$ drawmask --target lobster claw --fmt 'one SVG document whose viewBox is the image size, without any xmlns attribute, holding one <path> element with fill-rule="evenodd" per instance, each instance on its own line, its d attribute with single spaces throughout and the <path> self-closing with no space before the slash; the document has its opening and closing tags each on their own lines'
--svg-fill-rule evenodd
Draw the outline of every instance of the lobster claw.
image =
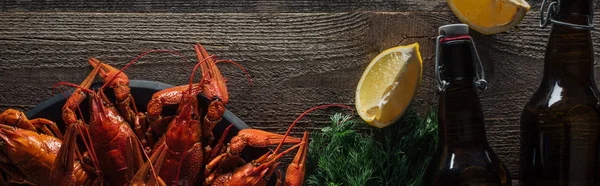
<svg viewBox="0 0 600 186">
<path fill-rule="evenodd" d="M 291 164 L 288 167 L 286 171 L 285 185 L 288 186 L 301 186 L 303 182 L 305 175 L 305 164 L 307 156 L 308 144 L 308 132 L 305 131 L 303 136 L 302 141 L 304 144 L 299 148 L 297 153 Z"/>
<path fill-rule="evenodd" d="M 157 92 L 152 95 L 152 99 L 148 103 L 147 107 L 148 119 L 151 125 L 152 130 L 156 133 L 162 133 L 166 128 L 166 123 L 163 122 L 162 112 L 163 106 L 168 105 L 173 105 L 181 103 L 185 92 L 189 89 L 189 85 L 180 85 L 182 86 L 171 87 Z M 196 86 L 193 86 L 193 91 L 196 91 Z"/>
<path fill-rule="evenodd" d="M 95 68 L 100 64 L 100 70 L 99 74 L 105 83 L 110 81 L 110 87 L 114 89 L 115 96 L 118 101 L 123 101 L 127 99 L 130 93 L 129 83 L 129 79 L 125 73 L 120 72 L 119 74 L 120 70 L 107 64 L 102 62 L 95 58 L 90 58 L 87 62 Z"/>
<path fill-rule="evenodd" d="M 210 99 L 216 98 L 220 99 L 225 106 L 229 101 L 229 97 L 227 88 L 225 80 L 212 57 L 208 53 L 202 45 L 197 44 L 194 46 L 199 61 L 201 62 L 200 66 L 202 73 L 203 77 L 208 83 L 203 85 L 203 92 L 206 97 Z"/>
<path fill-rule="evenodd" d="M 236 169 L 232 172 L 222 175 L 218 176 L 213 183 L 213 185 L 243 186 L 254 185 L 265 185 L 266 181 L 264 178 L 272 176 L 276 171 L 276 167 L 280 164 L 279 160 L 286 154 L 304 144 L 300 143 L 284 151 L 279 154 L 274 155 L 269 152 L 252 162 L 246 164 Z"/>
<path fill-rule="evenodd" d="M 77 118 L 76 112 L 75 112 L 79 105 L 86 97 L 86 95 L 82 89 L 83 88 L 90 88 L 94 80 L 100 69 L 100 68 L 96 67 L 85 79 L 80 85 L 81 88 L 77 88 L 71 95 L 67 100 L 65 104 L 62 109 L 62 117 L 65 124 L 70 125 L 76 123 L 78 119 Z"/>
<path fill-rule="evenodd" d="M 258 167 L 255 167 L 250 171 L 245 172 L 249 185 L 256 185 L 260 182 L 265 182 L 265 177 L 269 177 L 275 172 L 276 168 L 280 163 L 279 161 L 283 155 L 284 155 L 297 148 L 305 144 L 301 143 L 300 143 L 284 151 L 279 154 L 273 154 L 277 156 L 271 158 L 271 153 L 268 153 L 256 160 L 257 163 L 260 164 Z M 266 162 L 262 162 L 265 160 L 266 158 Z M 251 164 L 253 163 L 248 163 Z"/>
<path fill-rule="evenodd" d="M 243 129 L 238 132 L 238 135 L 232 138 L 230 142 L 230 151 L 233 153 L 240 153 L 246 145 L 254 147 L 259 147 L 263 148 L 269 145 L 276 145 L 281 143 L 292 144 L 296 144 L 301 142 L 301 140 L 297 138 L 289 137 L 285 137 L 285 135 L 278 134 L 264 131 L 256 129 Z"/>
</svg>

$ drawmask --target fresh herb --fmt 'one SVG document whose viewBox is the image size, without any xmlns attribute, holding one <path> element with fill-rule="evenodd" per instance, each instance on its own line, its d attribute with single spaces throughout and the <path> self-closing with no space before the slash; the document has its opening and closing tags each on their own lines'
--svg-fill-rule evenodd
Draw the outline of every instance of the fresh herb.
<svg viewBox="0 0 600 186">
<path fill-rule="evenodd" d="M 382 129 L 369 128 L 366 132 L 361 132 L 360 128 L 366 125 L 359 119 L 352 119 L 351 116 L 338 113 L 331 117 L 331 126 L 324 127 L 321 131 L 312 134 L 308 156 L 306 185 L 351 186 L 376 185 L 396 185 L 417 186 L 421 185 L 422 175 L 436 147 L 437 139 L 437 118 L 432 110 L 425 119 L 412 110 L 408 110 L 397 123 Z"/>
</svg>

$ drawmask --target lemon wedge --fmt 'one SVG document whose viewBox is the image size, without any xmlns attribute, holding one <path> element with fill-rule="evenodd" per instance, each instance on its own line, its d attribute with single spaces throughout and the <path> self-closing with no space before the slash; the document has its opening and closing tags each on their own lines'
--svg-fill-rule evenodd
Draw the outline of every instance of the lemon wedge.
<svg viewBox="0 0 600 186">
<path fill-rule="evenodd" d="M 422 59 L 419 50 L 419 44 L 415 43 L 410 45 L 391 48 L 384 51 L 374 58 L 370 63 L 362 75 L 357 87 L 355 99 L 356 108 L 360 117 L 370 125 L 380 128 L 388 126 L 400 118 L 411 102 L 422 79 Z"/>
<path fill-rule="evenodd" d="M 465 23 L 474 30 L 483 34 L 493 34 L 506 31 L 519 24 L 531 7 L 526 1 L 522 0 L 447 0 L 448 5 L 461 22 Z"/>
</svg>

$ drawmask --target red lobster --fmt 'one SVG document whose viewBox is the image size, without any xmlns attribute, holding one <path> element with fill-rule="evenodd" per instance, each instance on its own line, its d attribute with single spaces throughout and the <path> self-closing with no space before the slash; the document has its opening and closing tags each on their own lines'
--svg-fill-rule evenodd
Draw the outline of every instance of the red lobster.
<svg viewBox="0 0 600 186">
<path fill-rule="evenodd" d="M 212 129 L 220 120 L 225 110 L 224 106 L 228 101 L 228 95 L 224 80 L 214 62 L 201 45 L 196 45 L 195 47 L 199 60 L 192 73 L 189 84 L 164 90 L 157 93 L 153 96 L 153 100 L 148 104 L 149 112 L 149 118 L 151 122 L 164 119 L 160 114 L 163 104 L 179 104 L 179 114 L 170 120 L 164 139 L 157 144 L 153 157 L 158 157 L 156 162 L 151 161 L 147 164 L 155 164 L 154 166 L 159 172 L 159 177 L 163 179 L 167 185 L 195 185 L 199 182 L 201 174 L 197 174 L 203 169 L 206 155 L 211 152 L 210 144 L 213 139 Z M 197 95 L 202 92 L 208 98 L 212 100 L 208 107 L 208 110 L 202 121 L 200 121 L 201 115 L 197 106 L 198 104 Z M 141 170 L 132 182 L 135 184 L 140 184 L 152 183 L 154 180 L 146 180 L 149 170 Z M 199 84 L 192 84 L 193 76 L 199 66 L 202 70 L 203 76 Z M 281 139 L 283 135 L 272 134 L 262 137 L 267 137 L 272 138 L 270 144 L 278 144 L 277 138 Z M 290 138 L 287 143 L 296 143 L 300 140 Z M 153 125 L 155 129 L 157 125 Z M 148 168 L 151 166 L 144 166 Z"/>
<path fill-rule="evenodd" d="M 86 97 L 85 92 L 92 96 L 91 101 L 91 113 L 90 124 L 85 131 L 89 131 L 89 140 L 88 151 L 95 165 L 104 175 L 108 179 L 112 185 L 126 185 L 138 168 L 142 166 L 143 162 L 141 155 L 135 156 L 130 154 L 134 152 L 140 152 L 137 145 L 132 146 L 127 143 L 138 140 L 127 122 L 119 113 L 104 94 L 103 88 L 112 82 L 108 80 L 98 91 L 94 92 L 89 89 L 97 73 L 101 71 L 106 74 L 114 73 L 118 74 L 114 68 L 106 68 L 108 65 L 100 63 L 96 64 L 95 68 L 79 86 L 62 82 L 58 84 L 78 87 L 68 99 L 63 108 L 63 119 L 67 125 L 78 123 L 83 125 L 83 121 L 76 119 L 75 111 L 78 106 Z M 90 61 L 94 61 L 93 57 Z"/>
<path fill-rule="evenodd" d="M 301 186 L 304 180 L 305 167 L 308 145 L 308 133 L 305 132 L 301 143 L 279 154 L 276 154 L 283 144 L 290 132 L 297 122 L 307 114 L 315 110 L 334 106 L 341 107 L 352 110 L 349 106 L 338 104 L 330 104 L 315 107 L 308 110 L 303 113 L 291 124 L 286 133 L 279 141 L 281 142 L 275 150 L 262 156 L 262 157 L 252 162 L 250 162 L 230 172 L 223 174 L 217 172 L 218 175 L 212 174 L 208 176 L 205 185 L 229 185 L 233 186 L 238 185 L 266 185 L 264 177 L 270 177 L 279 163 L 280 157 L 296 147 L 301 147 L 292 162 L 288 167 L 285 181 L 286 185 L 297 186 Z M 259 131 L 255 129 L 244 129 L 237 134 L 239 135 L 233 138 L 228 146 L 227 151 L 215 158 L 207 166 L 207 170 L 211 170 L 210 166 L 215 166 L 219 164 L 229 164 L 226 162 L 231 161 L 231 157 L 236 157 L 247 144 L 251 144 L 244 140 L 239 140 L 246 138 L 247 134 L 246 130 Z M 252 134 L 257 132 L 249 132 Z"/>
<path fill-rule="evenodd" d="M 54 137 L 23 129 L 0 124 L 0 157 L 0 167 L 9 177 L 9 182 L 20 184 L 49 185 L 59 185 L 63 186 L 74 185 L 92 185 L 95 181 L 94 176 L 89 173 L 79 161 L 76 161 L 74 156 L 76 148 L 75 138 L 77 134 L 75 129 L 77 125 L 73 125 L 67 128 L 64 142 Z"/>
</svg>

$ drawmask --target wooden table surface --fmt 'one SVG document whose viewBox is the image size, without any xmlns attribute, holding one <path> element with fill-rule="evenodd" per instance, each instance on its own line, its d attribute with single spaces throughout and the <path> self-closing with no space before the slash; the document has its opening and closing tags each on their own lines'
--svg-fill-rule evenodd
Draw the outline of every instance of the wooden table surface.
<svg viewBox="0 0 600 186">
<path fill-rule="evenodd" d="M 154 49 L 169 49 L 179 51 L 190 57 L 194 57 L 192 44 L 202 43 L 209 52 L 223 59 L 231 59 L 245 66 L 250 72 L 254 85 L 250 86 L 239 69 L 231 65 L 221 65 L 220 69 L 227 78 L 230 95 L 229 109 L 253 127 L 281 132 L 303 111 L 314 106 L 327 103 L 341 103 L 353 105 L 356 85 L 363 71 L 373 57 L 386 48 L 419 42 L 424 60 L 424 79 L 414 104 L 422 113 L 437 102 L 435 83 L 433 79 L 434 40 L 438 26 L 458 22 L 443 0 L 320 1 L 316 0 L 258 0 L 208 1 L 188 2 L 180 0 L 169 2 L 151 0 L 115 2 L 99 1 L 86 3 L 33 0 L 29 1 L 0 0 L 0 103 L 0 110 L 11 108 L 26 110 L 53 96 L 52 85 L 60 81 L 81 82 L 91 69 L 86 62 L 88 58 L 95 57 L 107 63 L 120 67 L 142 52 Z M 488 76 L 489 88 L 481 97 L 485 116 L 488 139 L 493 148 L 510 170 L 514 178 L 518 178 L 519 130 L 519 118 L 522 108 L 540 82 L 545 48 L 549 29 L 538 28 L 540 0 L 529 0 L 533 8 L 518 27 L 508 32 L 487 36 L 472 32 Z M 126 71 L 130 78 L 159 81 L 171 84 L 184 84 L 188 78 L 192 63 L 167 54 L 155 54 L 146 57 Z M 327 124 L 330 112 L 319 111 L 309 115 L 292 134 L 298 136 L 304 130 L 314 131 Z M 595 59 L 599 59 L 600 34 L 594 31 Z M 600 12 L 600 0 L 596 0 L 595 12 Z M 596 16 L 595 23 L 600 26 L 600 16 Z M 596 69 L 596 79 L 600 78 Z"/>
</svg>

